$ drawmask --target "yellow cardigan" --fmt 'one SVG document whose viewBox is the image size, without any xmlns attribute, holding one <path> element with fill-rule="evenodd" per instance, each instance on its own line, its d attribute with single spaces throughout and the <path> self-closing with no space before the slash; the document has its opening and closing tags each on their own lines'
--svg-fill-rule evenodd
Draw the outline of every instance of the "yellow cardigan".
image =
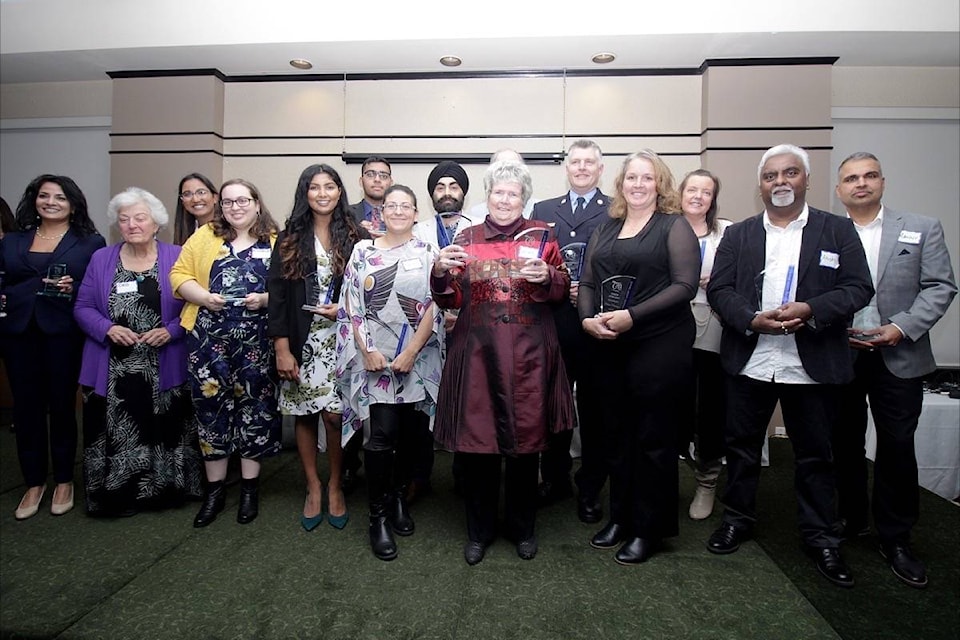
<svg viewBox="0 0 960 640">
<path fill-rule="evenodd" d="M 170 271 L 170 281 L 175 297 L 182 298 L 178 291 L 180 286 L 187 281 L 194 280 L 204 288 L 209 290 L 209 282 L 210 272 L 215 260 L 226 256 L 223 252 L 224 239 L 215 235 L 211 223 L 199 228 L 185 243 L 177 260 Z M 181 311 L 181 326 L 188 331 L 193 330 L 200 306 L 188 301 Z M 277 235 L 273 232 L 270 239 L 271 248 L 275 243 Z"/>
</svg>

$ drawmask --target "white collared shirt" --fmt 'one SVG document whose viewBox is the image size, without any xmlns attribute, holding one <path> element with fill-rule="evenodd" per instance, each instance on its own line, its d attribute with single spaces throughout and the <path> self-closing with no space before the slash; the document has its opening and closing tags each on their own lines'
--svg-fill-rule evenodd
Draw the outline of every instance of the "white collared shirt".
<svg viewBox="0 0 960 640">
<path fill-rule="evenodd" d="M 761 311 L 776 309 L 786 302 L 795 301 L 798 276 L 797 272 L 803 232 L 809 218 L 809 207 L 805 204 L 799 216 L 785 227 L 781 228 L 772 224 L 765 210 L 763 216 L 763 224 L 766 232 L 765 251 L 765 267 L 762 273 Z M 790 384 L 816 384 L 803 367 L 797 348 L 795 335 L 760 334 L 757 344 L 750 358 L 740 373 L 755 380 Z M 761 285 L 759 277 L 756 284 Z"/>
<path fill-rule="evenodd" d="M 854 222 L 854 225 L 865 251 L 873 285 L 876 290 L 882 232 L 882 222 L 884 210 L 882 205 L 875 219 L 866 225 L 862 226 Z M 876 295 L 874 295 L 866 306 L 855 313 L 852 326 L 856 329 L 874 329 L 880 327 L 882 323 L 881 317 L 878 309 Z"/>
</svg>

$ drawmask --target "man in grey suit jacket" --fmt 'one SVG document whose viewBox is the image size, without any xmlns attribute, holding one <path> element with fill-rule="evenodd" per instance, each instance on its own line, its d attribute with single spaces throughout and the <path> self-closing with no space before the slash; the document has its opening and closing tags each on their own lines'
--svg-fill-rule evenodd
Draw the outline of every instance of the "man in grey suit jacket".
<svg viewBox="0 0 960 640">
<path fill-rule="evenodd" d="M 910 586 L 921 588 L 928 584 L 924 565 L 912 553 L 909 533 L 919 517 L 918 471 L 914 447 L 914 437 L 922 407 L 922 377 L 936 369 L 928 332 L 947 310 L 957 292 L 957 288 L 940 221 L 911 213 L 897 212 L 883 206 L 884 177 L 877 157 L 860 151 L 846 158 L 839 167 L 836 190 L 864 245 L 876 294 L 867 306 L 856 314 L 850 333 L 849 342 L 854 361 L 855 381 L 847 387 L 834 444 L 840 517 L 844 519 L 844 535 L 866 535 L 868 531 L 867 471 L 864 452 L 868 397 L 877 432 L 876 463 L 874 469 L 873 514 L 881 545 L 881 552 L 898 578 Z"/>
</svg>

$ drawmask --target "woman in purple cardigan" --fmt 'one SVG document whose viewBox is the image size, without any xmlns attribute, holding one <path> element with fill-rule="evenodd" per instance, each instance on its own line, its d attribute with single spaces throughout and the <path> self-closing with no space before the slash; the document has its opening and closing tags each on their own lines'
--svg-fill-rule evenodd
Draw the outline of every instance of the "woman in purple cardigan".
<svg viewBox="0 0 960 640">
<path fill-rule="evenodd" d="M 133 186 L 113 197 L 108 206 L 108 219 L 118 227 L 123 241 L 95 252 L 79 290 L 74 312 L 77 322 L 86 335 L 80 379 L 84 397 L 83 423 L 84 457 L 83 463 L 87 513 L 99 516 L 129 516 L 144 508 L 161 508 L 176 505 L 186 496 L 201 496 L 202 467 L 186 372 L 185 332 L 178 317 L 184 301 L 174 298 L 169 282 L 170 269 L 180 253 L 180 247 L 156 240 L 156 233 L 169 220 L 165 207 L 153 194 Z"/>
</svg>

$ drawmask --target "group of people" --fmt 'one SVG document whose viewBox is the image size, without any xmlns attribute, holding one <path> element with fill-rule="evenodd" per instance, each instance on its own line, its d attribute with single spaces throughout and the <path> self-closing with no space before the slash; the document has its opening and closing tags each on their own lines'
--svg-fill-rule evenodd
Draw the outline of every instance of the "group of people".
<svg viewBox="0 0 960 640">
<path fill-rule="evenodd" d="M 643 563 L 679 532 L 679 459 L 689 459 L 698 483 L 687 512 L 696 521 L 712 515 L 724 459 L 727 471 L 722 522 L 706 544 L 711 553 L 732 554 L 753 531 L 762 442 L 778 400 L 796 456 L 798 519 L 804 546 L 828 581 L 850 587 L 854 580 L 838 551 L 841 539 L 868 531 L 866 471 L 863 452 L 867 395 L 879 430 L 873 508 L 882 553 L 900 579 L 917 588 L 927 584 L 923 564 L 911 553 L 909 534 L 919 515 L 913 436 L 921 408 L 921 377 L 935 369 L 928 334 L 957 292 L 939 221 L 883 208 L 881 163 L 869 153 L 854 154 L 839 167 L 837 193 L 848 215 L 835 216 L 806 205 L 809 157 L 799 146 L 779 145 L 764 153 L 757 171 L 764 212 L 735 224 L 718 216 L 720 180 L 708 170 L 693 170 L 679 183 L 655 151 L 627 155 L 614 180 L 612 197 L 600 192 L 603 154 L 591 140 L 577 140 L 565 156 L 569 192 L 531 206 L 531 173 L 515 151 L 497 152 L 484 174 L 485 207 L 463 213 L 470 180 L 459 163 L 440 162 L 426 182 L 435 215 L 420 217 L 415 191 L 394 182 L 388 160 L 372 156 L 361 166 L 362 201 L 350 206 L 340 174 L 327 164 L 310 165 L 299 176 L 292 209 L 281 231 L 255 184 L 236 178 L 217 188 L 202 174 L 189 174 L 179 183 L 174 245 L 156 239 L 169 216 L 156 196 L 134 187 L 115 195 L 107 209 L 123 240 L 108 248 L 90 221 L 82 191 L 68 177 L 44 175 L 30 183 L 17 209 L 18 230 L 3 237 L 0 259 L 7 316 L 0 320 L 0 334 L 14 397 L 18 453 L 28 489 L 14 515 L 20 520 L 36 515 L 45 491 L 49 450 L 56 484 L 50 512 L 64 514 L 73 506 L 76 386 L 82 388 L 85 504 L 91 515 L 121 516 L 201 497 L 194 527 L 208 526 L 225 507 L 228 459 L 240 457 L 239 523 L 258 517 L 260 460 L 280 451 L 280 415 L 291 415 L 307 488 L 300 523 L 309 532 L 324 521 L 341 530 L 349 518 L 344 490 L 362 461 L 368 485 L 370 550 L 382 561 L 398 557 L 396 537 L 415 533 L 410 499 L 428 489 L 435 444 L 454 453 L 453 474 L 466 508 L 465 562 L 478 564 L 499 532 L 524 560 L 536 557 L 536 509 L 575 495 L 577 518 L 588 524 L 604 520 L 601 489 L 610 478 L 609 513 L 589 544 L 625 565 Z M 571 482 L 573 427 L 579 426 L 581 464 Z M 317 452 L 326 450 L 330 474 L 324 491 Z M 505 503 L 504 524 L 497 526 L 502 474 Z"/>
</svg>

